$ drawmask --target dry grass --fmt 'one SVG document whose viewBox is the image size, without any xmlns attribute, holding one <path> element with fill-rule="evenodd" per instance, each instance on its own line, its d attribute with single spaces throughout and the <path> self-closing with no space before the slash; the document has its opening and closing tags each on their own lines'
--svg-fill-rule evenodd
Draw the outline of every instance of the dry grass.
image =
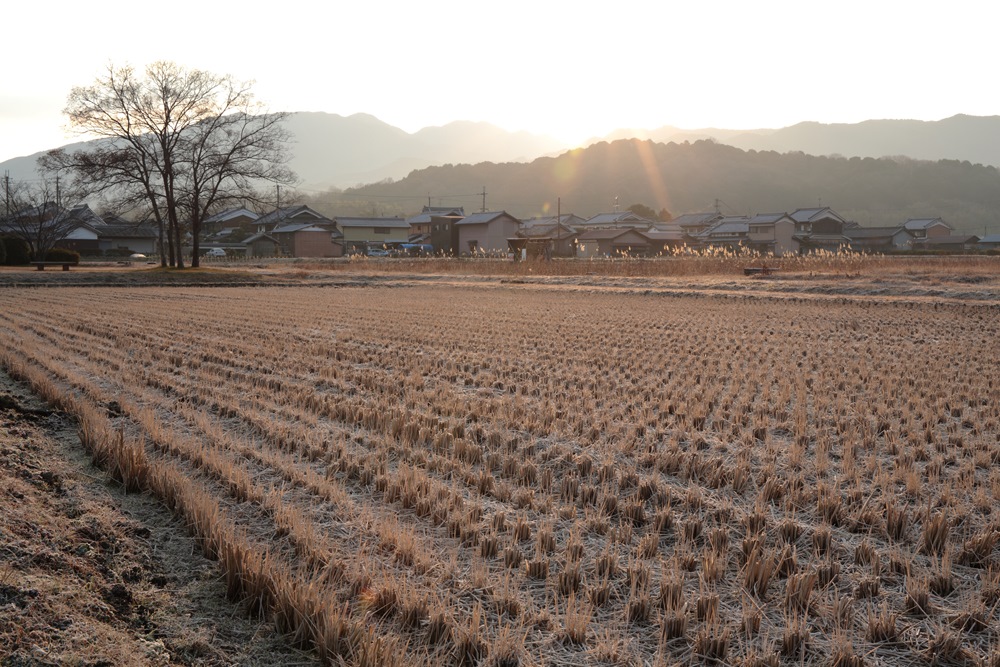
<svg viewBox="0 0 1000 667">
<path fill-rule="evenodd" d="M 792 664 L 864 664 L 873 646 L 891 646 L 885 665 L 987 659 L 998 630 L 994 609 L 1000 598 L 999 530 L 991 506 L 1000 495 L 1000 383 L 995 352 L 996 314 L 991 306 L 887 299 L 718 299 L 499 287 L 459 288 L 438 285 L 400 289 L 169 289 L 24 292 L 0 313 L 1 362 L 77 418 L 89 452 L 124 489 L 149 489 L 182 518 L 221 567 L 231 596 L 328 662 L 505 664 L 569 663 L 597 655 L 670 663 L 771 664 L 777 654 Z M 732 261 L 725 258 L 679 258 L 675 262 Z"/>
</svg>

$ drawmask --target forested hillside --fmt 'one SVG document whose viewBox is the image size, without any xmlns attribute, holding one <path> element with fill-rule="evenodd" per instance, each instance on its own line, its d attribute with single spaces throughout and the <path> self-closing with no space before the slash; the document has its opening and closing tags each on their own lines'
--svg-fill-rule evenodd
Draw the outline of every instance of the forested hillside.
<svg viewBox="0 0 1000 667">
<path fill-rule="evenodd" d="M 465 205 L 467 212 L 481 208 L 483 187 L 487 190 L 486 207 L 492 210 L 503 209 L 522 217 L 555 211 L 557 198 L 561 198 L 562 211 L 587 216 L 637 203 L 679 214 L 713 209 L 718 198 L 722 212 L 734 214 L 787 211 L 820 203 L 863 225 L 892 225 L 911 217 L 941 217 L 965 232 L 982 234 L 985 228 L 1000 228 L 1000 171 L 993 167 L 952 160 L 920 161 L 904 158 L 848 158 L 811 156 L 807 154 L 748 151 L 708 141 L 660 144 L 649 141 L 623 140 L 591 146 L 529 163 L 447 165 L 414 171 L 398 182 L 377 184 L 311 198 L 311 204 L 337 212 L 353 206 L 386 213 L 419 211 L 421 204 Z"/>
</svg>

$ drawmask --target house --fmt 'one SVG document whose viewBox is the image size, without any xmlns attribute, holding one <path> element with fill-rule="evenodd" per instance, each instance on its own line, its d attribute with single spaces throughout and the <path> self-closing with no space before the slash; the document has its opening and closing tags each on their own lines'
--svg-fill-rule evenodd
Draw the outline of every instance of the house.
<svg viewBox="0 0 1000 667">
<path fill-rule="evenodd" d="M 159 243 L 158 230 L 151 225 L 143 223 L 126 223 L 124 224 L 109 224 L 99 225 L 94 227 L 98 237 L 98 248 L 102 254 L 124 254 L 128 253 L 157 254 Z"/>
<path fill-rule="evenodd" d="M 846 220 L 829 207 L 817 207 L 815 208 L 799 208 L 789 214 L 796 224 L 795 233 L 800 234 L 808 234 L 815 233 L 823 235 L 840 235 Z"/>
<path fill-rule="evenodd" d="M 277 227 L 290 224 L 314 224 L 322 226 L 335 226 L 335 222 L 305 205 L 299 205 L 275 210 L 260 216 L 252 223 L 256 233 L 274 232 Z"/>
<path fill-rule="evenodd" d="M 245 208 L 233 208 L 221 211 L 214 214 L 205 219 L 202 224 L 202 231 L 206 234 L 216 234 L 225 229 L 235 229 L 240 228 L 247 229 L 251 229 L 260 216 L 255 212 Z"/>
<path fill-rule="evenodd" d="M 748 236 L 747 245 L 758 252 L 775 256 L 782 256 L 792 254 L 798 254 L 800 246 L 799 240 L 795 238 L 796 222 L 789 214 L 783 213 L 758 214 L 751 217 L 748 222 Z"/>
<path fill-rule="evenodd" d="M 615 212 L 598 214 L 575 226 L 582 231 L 586 229 L 613 228 L 620 229 L 624 228 L 643 229 L 648 229 L 653 226 L 653 221 L 644 218 L 630 211 L 624 211 L 622 212 Z"/>
<path fill-rule="evenodd" d="M 289 223 L 276 228 L 270 235 L 277 241 L 282 252 L 293 257 L 324 258 L 344 256 L 345 251 L 343 234 L 334 228 L 327 226 L 312 225 L 307 223 Z"/>
<path fill-rule="evenodd" d="M 153 226 L 141 223 L 130 223 L 116 216 L 108 217 L 114 224 L 109 224 L 86 204 L 80 204 L 68 209 L 49 203 L 20 215 L 38 219 L 37 224 L 51 228 L 51 233 L 60 235 L 55 246 L 78 252 L 82 255 L 122 254 L 126 255 L 134 253 L 155 254 L 158 249 L 158 233 Z"/>
<path fill-rule="evenodd" d="M 913 250 L 925 251 L 961 253 L 979 249 L 980 237 L 973 235 L 969 236 L 965 235 L 959 235 L 937 236 L 922 238 L 915 238 L 912 243 Z"/>
<path fill-rule="evenodd" d="M 906 221 L 903 225 L 905 229 L 911 233 L 914 239 L 921 239 L 950 236 L 953 230 L 952 226 L 947 223 L 940 218 L 913 218 Z"/>
<path fill-rule="evenodd" d="M 243 240 L 242 244 L 245 249 L 244 253 L 246 257 L 273 257 L 280 254 L 280 244 L 275 238 L 267 234 L 255 234 Z"/>
<path fill-rule="evenodd" d="M 568 257 L 576 257 L 576 244 L 579 233 L 576 226 L 585 221 L 581 217 L 571 214 L 559 215 L 558 219 L 554 216 L 535 218 L 522 221 L 521 228 L 517 233 L 518 238 L 527 240 L 529 244 L 545 244 L 547 251 L 551 256 Z"/>
<path fill-rule="evenodd" d="M 990 250 L 1000 248 L 1000 234 L 989 234 L 980 238 L 979 244 L 980 248 Z"/>
<path fill-rule="evenodd" d="M 644 234 L 645 230 L 629 229 L 615 229 L 602 228 L 586 230 L 577 237 L 577 256 L 583 258 L 629 256 L 644 256 L 650 253 L 650 243 Z"/>
<path fill-rule="evenodd" d="M 812 252 L 819 251 L 838 252 L 850 245 L 850 239 L 844 235 L 844 228 L 858 226 L 847 221 L 829 207 L 798 208 L 789 215 L 795 222 L 795 238 L 799 243 L 801 252 Z"/>
<path fill-rule="evenodd" d="M 277 241 L 282 253 L 295 257 L 339 257 L 344 255 L 343 234 L 338 230 L 335 222 L 305 205 L 275 210 L 260 217 L 254 223 L 259 229 L 270 227 L 269 235 Z"/>
<path fill-rule="evenodd" d="M 407 218 L 406 221 L 410 227 L 409 236 L 428 234 L 430 235 L 434 217 L 465 217 L 464 207 L 424 206 L 420 214 Z"/>
<path fill-rule="evenodd" d="M 368 244 L 391 243 L 404 243 L 408 241 L 410 234 L 411 226 L 406 220 L 396 217 L 387 218 L 383 217 L 338 217 L 334 218 L 337 227 L 342 233 L 346 252 L 364 252 Z"/>
<path fill-rule="evenodd" d="M 649 247 L 646 253 L 651 256 L 655 256 L 670 255 L 673 251 L 686 245 L 687 240 L 684 233 L 679 229 L 654 228 L 640 233 L 647 240 Z"/>
<path fill-rule="evenodd" d="M 440 254 L 450 256 L 456 256 L 460 254 L 459 241 L 459 230 L 457 223 L 463 219 L 464 215 L 447 216 L 443 215 L 435 215 L 431 217 L 429 240 L 435 254 Z M 411 234 L 411 238 L 418 238 L 423 235 Z"/>
<path fill-rule="evenodd" d="M 897 252 L 909 249 L 913 238 L 912 233 L 903 226 L 894 227 L 859 227 L 844 229 L 843 234 L 848 240 L 851 250 L 859 252 Z"/>
<path fill-rule="evenodd" d="M 458 254 L 501 253 L 505 254 L 509 251 L 507 239 L 515 237 L 520 227 L 520 221 L 504 211 L 494 211 L 471 214 L 453 223 L 458 230 Z"/>
<path fill-rule="evenodd" d="M 267 234 L 278 242 L 281 254 L 297 257 L 336 257 L 344 255 L 343 235 L 337 228 L 335 222 L 305 205 L 277 209 L 259 217 L 253 222 L 258 234 Z"/>
<path fill-rule="evenodd" d="M 576 229 L 586 224 L 586 219 L 572 213 L 568 213 L 557 216 L 546 216 L 530 218 L 522 220 L 522 229 L 538 226 L 552 226 L 556 224 L 560 224 L 567 228 Z"/>
<path fill-rule="evenodd" d="M 693 213 L 681 215 L 673 220 L 671 224 L 675 225 L 688 237 L 693 238 L 719 221 L 723 216 L 717 212 L 709 212 L 707 213 Z"/>
<path fill-rule="evenodd" d="M 749 216 L 725 216 L 718 220 L 711 226 L 693 237 L 694 242 L 701 248 L 719 248 L 732 249 L 745 246 L 749 243 Z"/>
</svg>

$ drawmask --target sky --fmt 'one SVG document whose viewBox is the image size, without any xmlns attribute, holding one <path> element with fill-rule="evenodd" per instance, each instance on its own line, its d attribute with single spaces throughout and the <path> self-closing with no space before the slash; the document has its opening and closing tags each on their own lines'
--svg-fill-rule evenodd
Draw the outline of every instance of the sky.
<svg viewBox="0 0 1000 667">
<path fill-rule="evenodd" d="M 828 2 L 757 0 L 618 0 L 612 3 L 547 0 L 497 2 L 384 0 L 314 3 L 293 0 L 264 4 L 179 0 L 167 4 L 54 0 L 8 3 L 0 10 L 4 67 L 0 79 L 0 162 L 79 140 L 61 114 L 71 88 L 90 84 L 111 65 L 141 68 L 159 59 L 252 81 L 255 94 L 270 110 L 369 114 L 409 132 L 458 120 L 486 121 L 511 131 L 524 130 L 575 143 L 622 128 L 779 128 L 800 122 L 849 123 L 878 118 L 938 120 L 960 113 L 983 116 L 1000 114 L 1000 90 L 994 72 L 998 49 L 995 31 L 1000 7 L 981 0 L 941 2 L 878 0 Z"/>
</svg>

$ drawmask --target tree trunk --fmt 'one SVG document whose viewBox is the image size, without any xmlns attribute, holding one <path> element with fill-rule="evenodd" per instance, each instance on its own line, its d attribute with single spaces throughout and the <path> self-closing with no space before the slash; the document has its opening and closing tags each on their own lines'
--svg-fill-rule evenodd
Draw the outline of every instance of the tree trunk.
<svg viewBox="0 0 1000 667">
<path fill-rule="evenodd" d="M 192 254 L 190 266 L 195 269 L 200 267 L 200 241 L 201 215 L 200 202 L 196 192 L 192 200 L 191 213 Z"/>
<path fill-rule="evenodd" d="M 168 266 L 167 261 L 167 255 L 164 230 L 162 219 L 158 220 L 159 248 L 160 260 L 161 268 L 165 268 Z"/>
<path fill-rule="evenodd" d="M 168 219 L 166 227 L 166 234 L 168 246 L 169 260 L 169 266 L 172 268 L 176 266 L 176 260 L 174 242 L 174 234 L 172 225 L 170 225 Z"/>
<path fill-rule="evenodd" d="M 179 270 L 184 268 L 182 237 L 180 225 L 176 218 L 176 214 L 174 214 L 175 219 L 174 223 L 176 242 L 177 261 L 176 265 Z"/>
</svg>

